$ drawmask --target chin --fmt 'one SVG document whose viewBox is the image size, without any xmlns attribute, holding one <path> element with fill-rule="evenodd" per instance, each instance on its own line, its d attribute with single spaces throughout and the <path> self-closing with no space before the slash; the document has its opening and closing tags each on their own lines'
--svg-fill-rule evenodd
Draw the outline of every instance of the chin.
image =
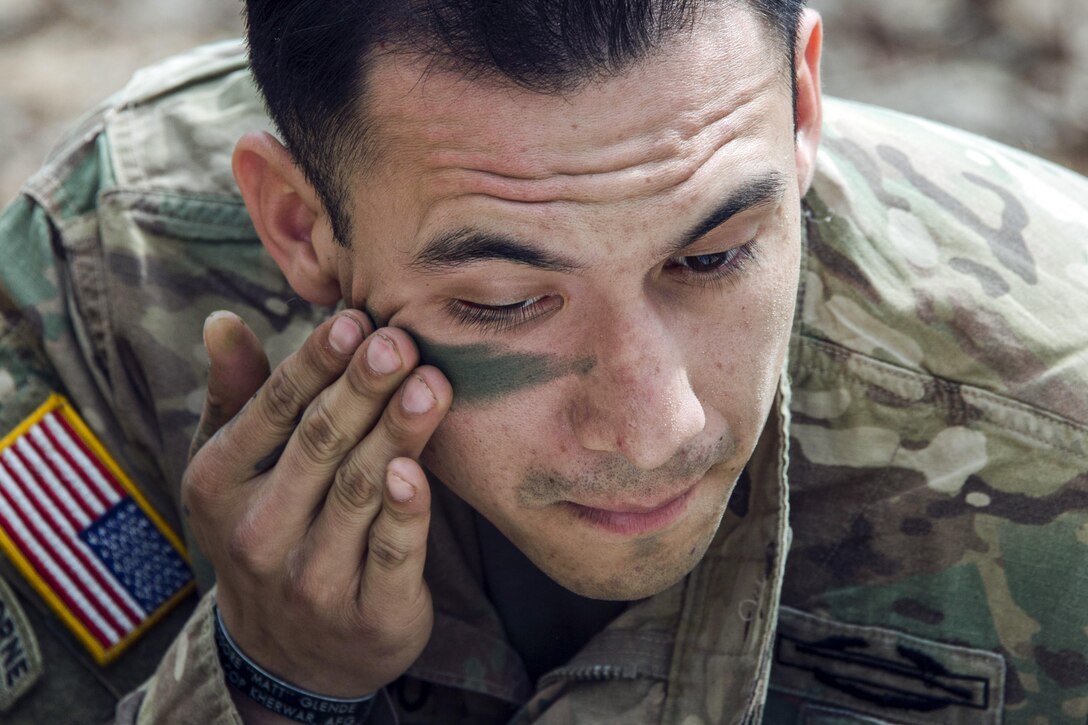
<svg viewBox="0 0 1088 725">
<path fill-rule="evenodd" d="M 541 570 L 562 586 L 579 595 L 597 600 L 628 601 L 644 599 L 663 592 L 684 578 L 701 561 L 717 530 L 717 525 L 703 529 L 694 539 L 690 536 L 676 542 L 654 537 L 632 541 L 618 552 L 607 546 L 598 550 L 596 555 L 585 555 L 595 547 L 539 557 L 532 551 L 524 552 Z"/>
<path fill-rule="evenodd" d="M 536 566 L 557 583 L 578 595 L 598 600 L 627 601 L 643 599 L 659 594 L 677 583 L 693 570 L 702 559 L 718 531 L 735 478 L 706 481 L 699 487 L 678 519 L 659 531 L 633 536 L 604 529 L 583 517 L 564 514 L 536 521 L 533 526 L 511 527 L 506 535 Z"/>
<path fill-rule="evenodd" d="M 602 580 L 575 579 L 569 582 L 556 578 L 559 583 L 576 594 L 592 599 L 614 601 L 633 601 L 649 598 L 667 589 L 681 580 L 691 569 L 668 572 L 657 571 L 648 576 L 644 573 L 636 576 L 617 576 Z"/>
</svg>

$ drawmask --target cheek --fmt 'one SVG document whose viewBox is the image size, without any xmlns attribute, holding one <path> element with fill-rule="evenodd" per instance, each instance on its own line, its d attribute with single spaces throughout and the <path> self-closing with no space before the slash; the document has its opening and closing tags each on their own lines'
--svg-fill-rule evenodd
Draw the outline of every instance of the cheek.
<svg viewBox="0 0 1088 725">
<path fill-rule="evenodd" d="M 799 259 L 791 246 L 789 253 L 774 262 L 773 273 L 767 274 L 756 286 L 747 316 L 749 348 L 753 351 L 751 363 L 754 369 L 762 368 L 777 379 L 789 341 L 796 304 Z"/>
<path fill-rule="evenodd" d="M 732 427 L 761 426 L 774 394 L 783 368 L 791 331 L 796 298 L 799 257 L 795 245 L 791 244 L 772 256 L 765 255 L 754 272 L 721 307 L 728 313 L 704 318 L 716 320 L 711 333 L 702 335 L 706 343 L 695 357 L 708 363 L 698 364 L 698 391 L 705 402 L 720 411 Z"/>
<path fill-rule="evenodd" d="M 779 355 L 784 353 L 790 335 L 795 307 L 800 263 L 800 234 L 799 203 L 781 220 L 779 229 L 780 241 L 768 250 L 756 269 L 750 287 L 747 317 L 749 322 L 751 339 L 756 342 L 753 346 L 766 352 L 778 350 Z"/>
<path fill-rule="evenodd" d="M 454 492 L 483 513 L 511 507 L 517 486 L 533 463 L 546 456 L 543 448 L 551 431 L 555 431 L 554 417 L 541 414 L 539 405 L 516 404 L 512 401 L 481 406 L 454 406 L 432 437 L 421 458 L 424 465 Z"/>
</svg>

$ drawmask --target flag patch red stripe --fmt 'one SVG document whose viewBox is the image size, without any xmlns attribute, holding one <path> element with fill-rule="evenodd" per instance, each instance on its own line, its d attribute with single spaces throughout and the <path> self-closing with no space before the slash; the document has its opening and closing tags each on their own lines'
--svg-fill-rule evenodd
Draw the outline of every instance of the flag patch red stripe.
<svg viewBox="0 0 1088 725">
<path fill-rule="evenodd" d="M 78 461 L 80 473 L 86 482 L 94 485 L 93 489 L 107 504 L 114 502 L 125 493 L 98 459 L 65 419 L 55 413 L 50 413 L 44 420 L 45 425 L 56 433 L 56 425 L 65 433 L 57 437 L 63 439 L 66 434 L 67 440 L 60 441 L 60 446 L 63 451 Z"/>
<path fill-rule="evenodd" d="M 75 486 L 83 484 L 76 472 L 77 468 L 74 461 L 46 425 L 37 425 L 30 429 L 27 436 L 40 443 L 48 456 L 54 460 L 54 464 L 62 471 L 62 479 L 68 483 L 62 490 L 68 491 Z M 81 524 L 85 526 L 93 519 L 96 513 L 86 495 L 72 495 L 71 500 L 75 503 L 75 507 L 81 514 Z"/>
<path fill-rule="evenodd" d="M 101 584 L 95 578 L 86 561 L 81 559 L 77 548 L 56 526 L 56 521 L 32 489 L 32 482 L 17 471 L 12 478 L 16 485 L 12 492 L 16 503 L 22 509 L 24 522 L 39 546 L 50 552 L 56 564 L 90 607 L 88 611 L 94 613 L 110 632 L 121 631 L 132 626 L 131 622 L 118 611 L 116 607 L 111 607 L 103 595 Z M 6 468 L 7 474 L 12 475 L 12 468 Z"/>
<path fill-rule="evenodd" d="M 193 586 L 192 575 L 175 538 L 133 490 L 128 480 L 63 399 L 56 395 L 0 443 L 0 543 L 24 574 L 102 664 L 109 661 Z"/>
<path fill-rule="evenodd" d="M 55 533 L 59 535 L 61 543 L 78 561 L 80 566 L 77 571 L 87 572 L 94 584 L 89 585 L 109 594 L 95 593 L 95 598 L 103 602 L 109 609 L 109 617 L 121 630 L 131 630 L 137 622 L 147 616 L 116 582 L 78 536 L 78 531 L 83 527 L 75 526 L 61 515 L 54 503 L 56 492 L 61 486 L 60 479 L 54 478 L 51 472 L 35 466 L 37 473 L 48 481 L 48 485 L 43 485 L 32 476 L 23 475 L 19 479 L 38 511 L 52 526 Z M 24 447 L 25 438 L 7 451 L 5 456 L 14 449 L 18 452 Z M 19 455 L 25 467 L 28 459 Z"/>
<path fill-rule="evenodd" d="M 33 561 L 39 574 L 49 583 L 51 588 L 79 618 L 101 644 L 108 647 L 116 640 L 116 636 L 112 637 L 106 632 L 100 619 L 63 572 L 47 548 L 41 545 L 31 531 L 25 519 L 14 505 L 8 491 L 0 492 L 0 515 L 5 523 L 5 529 L 13 536 L 25 555 Z"/>
</svg>

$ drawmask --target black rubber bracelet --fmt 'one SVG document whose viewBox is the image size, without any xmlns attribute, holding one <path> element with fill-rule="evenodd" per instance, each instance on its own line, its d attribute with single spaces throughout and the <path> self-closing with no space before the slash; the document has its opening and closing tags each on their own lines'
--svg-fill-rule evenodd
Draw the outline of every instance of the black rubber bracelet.
<svg viewBox="0 0 1088 725">
<path fill-rule="evenodd" d="M 270 674 L 245 655 L 232 639 L 223 624 L 219 609 L 215 607 L 215 635 L 220 662 L 228 683 L 266 709 L 299 722 L 320 725 L 331 723 L 338 725 L 360 725 L 365 722 L 374 701 L 374 694 L 359 698 L 347 699 L 323 696 L 296 687 Z"/>
</svg>

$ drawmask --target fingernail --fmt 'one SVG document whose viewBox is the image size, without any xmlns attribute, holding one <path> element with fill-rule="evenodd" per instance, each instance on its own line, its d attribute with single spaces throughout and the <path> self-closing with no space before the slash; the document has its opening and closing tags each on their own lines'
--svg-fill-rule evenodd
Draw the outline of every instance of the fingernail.
<svg viewBox="0 0 1088 725">
<path fill-rule="evenodd" d="M 202 336 L 205 347 L 207 348 L 207 338 L 209 330 L 214 321 L 215 321 L 230 314 L 229 312 L 222 310 L 218 310 L 209 314 L 205 320 L 202 331 Z"/>
<path fill-rule="evenodd" d="M 398 503 L 405 503 L 410 501 L 414 498 L 416 491 L 413 485 L 393 472 L 389 472 L 387 476 L 387 486 L 391 498 Z"/>
<path fill-rule="evenodd" d="M 333 324 L 329 333 L 329 344 L 336 352 L 342 355 L 349 355 L 360 345 L 363 339 L 363 332 L 361 326 L 348 315 L 341 315 Z"/>
<path fill-rule="evenodd" d="M 402 405 L 405 411 L 411 414 L 422 414 L 433 408 L 437 401 L 432 391 L 423 379 L 418 375 L 413 375 L 406 384 L 402 394 Z"/>
<path fill-rule="evenodd" d="M 373 371 L 382 375 L 393 373 L 401 367 L 402 361 L 398 352 L 390 339 L 381 333 L 376 333 L 371 339 L 366 351 L 367 362 Z"/>
</svg>

